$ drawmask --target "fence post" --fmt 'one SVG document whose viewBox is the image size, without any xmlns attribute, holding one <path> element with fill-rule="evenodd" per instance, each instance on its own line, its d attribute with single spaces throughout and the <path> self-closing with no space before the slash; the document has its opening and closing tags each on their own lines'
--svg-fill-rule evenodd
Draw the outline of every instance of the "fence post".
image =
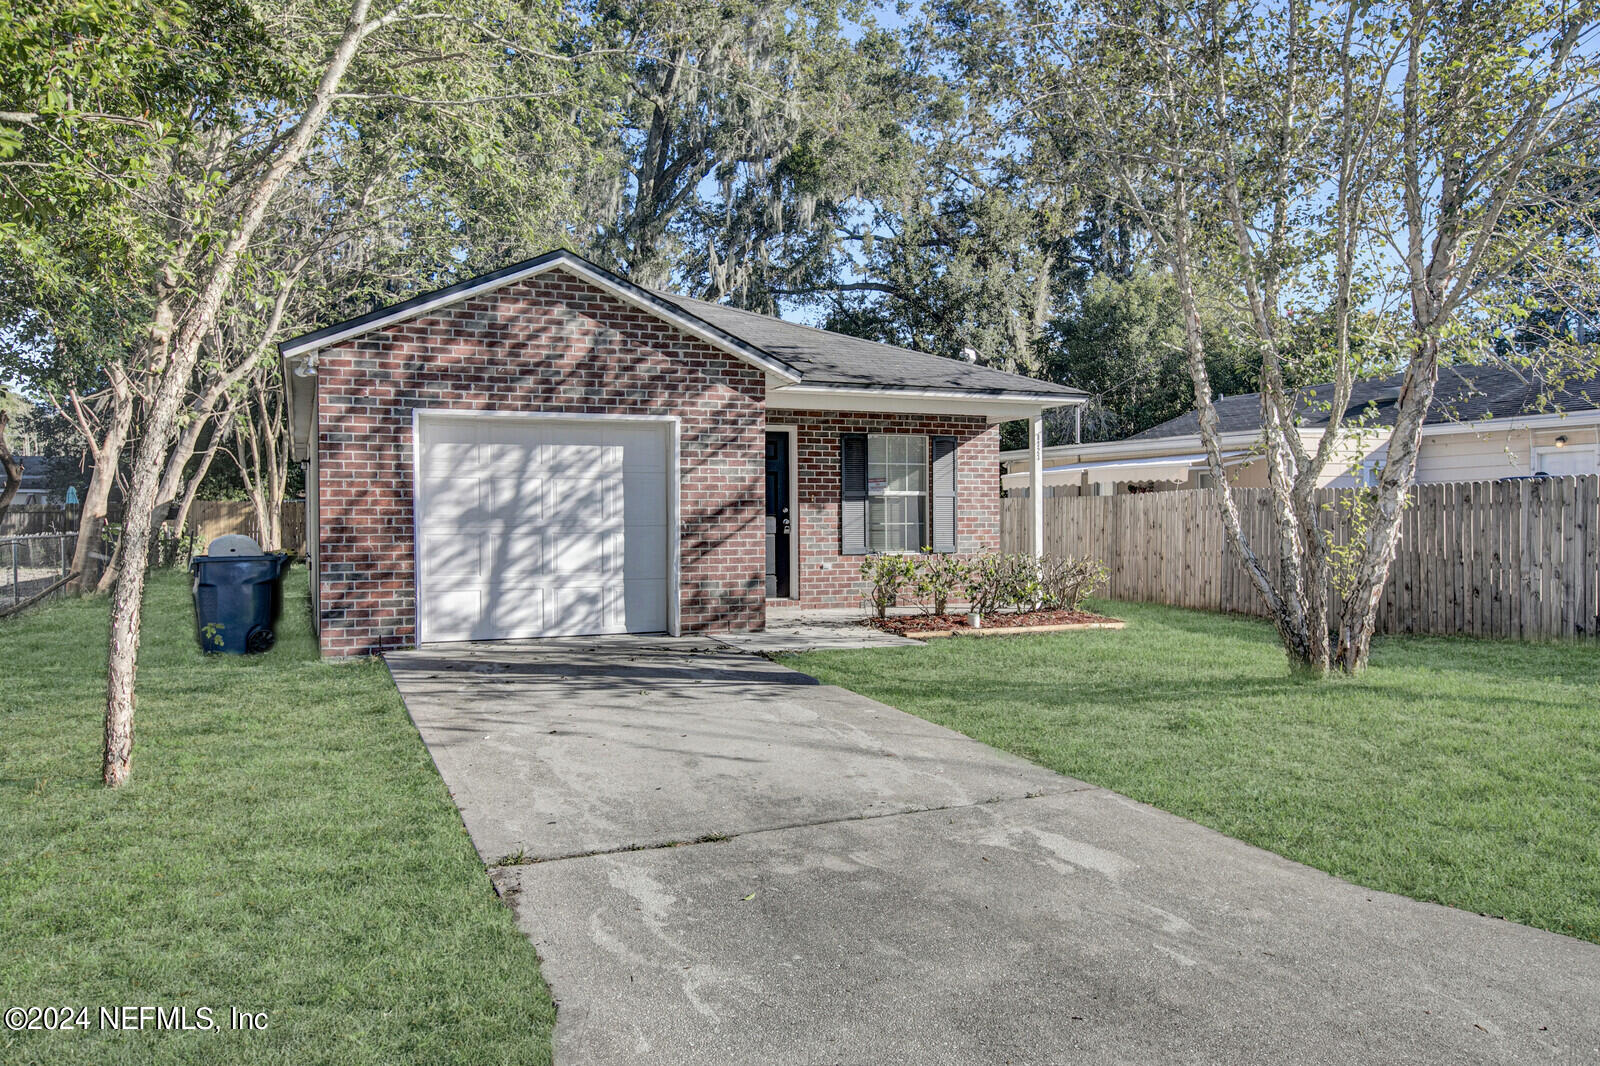
<svg viewBox="0 0 1600 1066">
<path fill-rule="evenodd" d="M 11 540 L 11 563 L 13 598 L 14 605 L 20 602 L 20 586 L 17 551 L 18 541 Z"/>
</svg>

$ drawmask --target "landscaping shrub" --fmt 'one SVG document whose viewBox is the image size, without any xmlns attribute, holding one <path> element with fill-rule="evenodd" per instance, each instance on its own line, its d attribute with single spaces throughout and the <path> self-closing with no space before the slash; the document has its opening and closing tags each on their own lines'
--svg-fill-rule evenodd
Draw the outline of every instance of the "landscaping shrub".
<svg viewBox="0 0 1600 1066">
<path fill-rule="evenodd" d="M 966 561 L 964 584 L 972 610 L 980 614 L 990 614 L 1010 610 L 1020 613 L 1040 609 L 1078 609 L 1084 598 L 1105 581 L 1106 571 L 1096 560 L 1070 557 L 1047 557 L 1039 561 L 1026 553 L 999 553 L 985 552 Z"/>
<path fill-rule="evenodd" d="M 866 598 L 879 619 L 885 618 L 887 609 L 895 604 L 901 592 L 913 586 L 917 576 L 917 565 L 914 557 L 900 554 L 869 555 L 861 565 L 861 575 L 867 582 Z"/>
<path fill-rule="evenodd" d="M 968 561 L 963 585 L 966 592 L 970 611 L 981 615 L 998 612 L 1005 603 L 1006 587 L 1006 573 L 1002 563 L 1003 557 L 997 553 L 983 552 Z"/>
<path fill-rule="evenodd" d="M 969 565 L 964 557 L 946 553 L 934 553 L 932 547 L 923 549 L 926 553 L 919 562 L 914 587 L 915 594 L 921 599 L 930 614 L 941 615 L 946 613 L 949 598 L 957 589 L 962 588 L 966 579 Z"/>
<path fill-rule="evenodd" d="M 1097 560 L 1090 558 L 1080 558 L 1069 556 L 1046 556 L 1038 566 L 1039 602 L 1043 608 L 1078 610 L 1084 599 L 1105 583 L 1108 577 L 1107 569 Z"/>
</svg>

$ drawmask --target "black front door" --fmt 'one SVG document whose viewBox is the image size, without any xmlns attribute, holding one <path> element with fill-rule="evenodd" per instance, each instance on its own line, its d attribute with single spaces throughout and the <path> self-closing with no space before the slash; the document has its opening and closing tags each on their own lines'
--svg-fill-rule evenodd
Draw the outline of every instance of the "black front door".
<svg viewBox="0 0 1600 1066">
<path fill-rule="evenodd" d="M 766 572 L 767 594 L 769 598 L 791 598 L 790 546 L 792 533 L 789 466 L 790 433 L 784 432 L 767 432 L 766 438 L 765 480 L 766 484 Z"/>
</svg>

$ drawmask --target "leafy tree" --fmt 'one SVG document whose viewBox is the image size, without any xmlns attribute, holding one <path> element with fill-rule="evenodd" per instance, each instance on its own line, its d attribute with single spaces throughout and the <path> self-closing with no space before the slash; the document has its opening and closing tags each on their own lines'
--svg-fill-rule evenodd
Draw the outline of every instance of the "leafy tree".
<svg viewBox="0 0 1600 1066">
<path fill-rule="evenodd" d="M 855 251 L 851 277 L 833 286 L 831 326 L 955 357 L 970 348 L 983 363 L 1038 376 L 1053 372 L 1047 337 L 1052 321 L 1072 312 L 1091 278 L 1128 278 L 1142 261 L 1144 242 L 1135 219 L 1099 189 L 1076 131 L 1024 105 L 1038 82 L 1019 43 L 1022 16 L 1012 5 L 998 0 L 944 0 L 924 6 L 923 17 L 909 29 L 903 82 L 912 87 L 916 108 L 909 119 L 919 153 L 916 163 L 875 196 L 844 238 Z"/>
<path fill-rule="evenodd" d="M 121 11 L 115 34 L 100 34 L 100 23 L 13 33 L 0 50 L 29 97 L 0 117 L 21 131 L 9 138 L 8 178 L 34 212 L 5 231 L 9 255 L 24 263 L 41 286 L 58 278 L 131 278 L 144 292 L 142 320 L 130 343 L 101 368 L 111 387 L 138 385 L 138 446 L 131 466 L 121 538 L 122 563 L 112 602 L 104 777 L 108 786 L 125 782 L 130 768 L 139 608 L 154 507 L 169 466 L 168 446 L 195 385 L 195 375 L 240 282 L 261 264 L 257 242 L 279 196 L 308 161 L 338 157 L 363 139 L 377 152 L 386 120 L 393 135 L 397 112 L 409 116 L 410 137 L 392 135 L 391 151 L 449 138 L 462 159 L 487 161 L 507 127 L 480 120 L 478 108 L 544 99 L 542 133 L 562 128 L 560 99 L 570 58 L 551 50 L 561 12 L 538 4 L 472 5 L 353 0 L 342 10 L 297 3 L 270 9 L 185 9 L 141 32 L 134 11 Z M 68 47 L 108 53 L 109 62 L 69 67 L 57 78 L 61 34 Z M 417 132 L 415 119 L 426 112 L 450 134 Z M 70 137 L 92 137 L 89 149 L 73 151 Z M 105 99 L 89 112 L 80 105 L 86 95 Z M 161 122 L 149 130 L 145 103 Z M 78 231 L 100 237 L 91 248 Z M 108 71 L 112 87 L 95 89 Z"/>
<path fill-rule="evenodd" d="M 1091 394 L 1083 415 L 1083 438 L 1090 441 L 1119 439 L 1167 421 L 1192 408 L 1193 390 L 1185 355 L 1178 294 L 1170 272 L 1141 268 L 1126 278 L 1104 273 L 1092 277 L 1070 306 L 1059 307 L 1043 338 L 1046 371 L 1052 380 L 1069 382 Z M 1208 372 L 1216 389 L 1231 394 L 1254 391 L 1256 384 L 1250 359 L 1229 341 L 1226 330 L 1213 323 L 1206 331 Z"/>
<path fill-rule="evenodd" d="M 21 486 L 23 470 L 20 460 L 14 455 L 10 442 L 9 425 L 13 411 L 0 407 L 0 520 L 4 517 Z"/>
<path fill-rule="evenodd" d="M 899 120 L 905 105 L 898 74 L 899 49 L 891 36 L 871 29 L 859 0 L 843 6 L 813 3 L 611 0 L 596 5 L 588 49 L 599 57 L 588 64 L 595 96 L 613 108 L 615 134 L 606 152 L 621 168 L 600 191 L 611 211 L 593 240 L 596 253 L 644 285 L 678 283 L 710 299 L 729 298 L 742 306 L 771 311 L 779 298 L 832 280 L 840 266 L 836 231 L 865 193 L 886 172 L 906 165 L 908 138 Z M 864 29 L 856 41 L 849 38 L 852 24 Z"/>
<path fill-rule="evenodd" d="M 1037 102 L 1088 135 L 1116 196 L 1139 217 L 1176 280 L 1188 364 L 1218 505 L 1231 545 L 1272 613 L 1292 664 L 1316 672 L 1363 668 L 1441 360 L 1479 351 L 1473 323 L 1489 311 L 1497 282 L 1534 257 L 1568 258 L 1554 236 L 1595 197 L 1593 173 L 1557 189 L 1544 171 L 1597 133 L 1585 104 L 1597 90 L 1595 58 L 1579 46 L 1595 32 L 1595 5 L 1528 2 L 1458 8 L 1431 3 L 1318 7 L 1297 0 L 1265 5 L 1167 1 L 1130 6 L 1031 5 L 1026 47 L 1051 60 L 1063 93 Z M 1245 324 L 1258 365 L 1274 535 L 1262 545 L 1245 537 L 1223 468 L 1201 307 L 1209 289 Z M 1336 545 L 1314 491 L 1337 446 L 1362 430 L 1344 415 L 1353 383 L 1370 366 L 1399 366 L 1405 378 L 1375 497 L 1364 502 L 1352 543 Z M 1300 433 L 1293 373 L 1308 351 L 1331 372 L 1330 422 L 1316 443 Z"/>
</svg>

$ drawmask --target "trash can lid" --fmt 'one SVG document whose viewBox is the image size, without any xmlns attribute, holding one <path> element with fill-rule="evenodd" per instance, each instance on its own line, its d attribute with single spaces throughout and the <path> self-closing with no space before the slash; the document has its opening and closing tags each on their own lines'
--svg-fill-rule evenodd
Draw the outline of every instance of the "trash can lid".
<svg viewBox="0 0 1600 1066">
<path fill-rule="evenodd" d="M 206 554 L 212 557 L 234 555 L 263 555 L 263 550 L 255 540 L 248 536 L 235 534 L 226 534 L 213 539 L 208 546 Z"/>
</svg>

